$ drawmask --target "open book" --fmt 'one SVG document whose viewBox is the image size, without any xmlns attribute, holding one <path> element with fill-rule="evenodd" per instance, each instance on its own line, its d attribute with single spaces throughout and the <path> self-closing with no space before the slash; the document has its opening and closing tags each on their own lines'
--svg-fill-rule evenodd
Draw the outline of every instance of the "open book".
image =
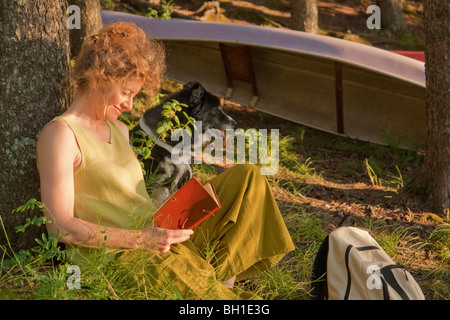
<svg viewBox="0 0 450 320">
<path fill-rule="evenodd" d="M 211 215 L 221 207 L 219 200 L 217 197 L 214 187 L 208 183 L 204 186 L 195 178 L 192 178 L 169 198 L 158 210 L 154 215 L 153 218 L 155 222 L 159 227 L 169 229 L 192 229 Z"/>
</svg>

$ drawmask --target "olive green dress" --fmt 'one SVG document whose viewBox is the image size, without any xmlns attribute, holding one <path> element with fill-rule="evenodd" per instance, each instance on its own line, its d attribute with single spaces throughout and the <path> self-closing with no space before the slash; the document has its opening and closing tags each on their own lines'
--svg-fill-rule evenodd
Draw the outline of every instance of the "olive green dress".
<svg viewBox="0 0 450 320">
<path fill-rule="evenodd" d="M 222 282 L 234 276 L 240 280 L 264 271 L 279 261 L 285 254 L 294 249 L 291 239 L 265 177 L 260 174 L 260 168 L 255 165 L 245 164 L 232 167 L 210 181 L 214 186 L 222 206 L 215 214 L 207 219 L 194 229 L 194 233 L 189 240 L 172 246 L 168 253 L 159 254 L 146 250 L 119 250 L 114 259 L 123 266 L 123 277 L 140 275 L 156 294 L 159 298 L 170 297 L 166 292 L 176 292 L 176 297 L 187 299 L 233 299 L 247 297 L 225 287 Z M 75 136 L 82 155 L 81 165 L 74 173 L 75 194 L 74 215 L 78 218 L 106 226 L 127 229 L 141 229 L 150 224 L 155 209 L 146 190 L 141 168 L 127 140 L 115 122 L 107 122 L 111 131 L 109 143 L 97 139 L 81 126 L 66 118 L 58 117 L 52 121 L 62 120 L 70 127 Z M 81 257 L 88 255 L 86 248 L 78 249 Z M 90 254 L 100 251 L 91 249 Z"/>
</svg>

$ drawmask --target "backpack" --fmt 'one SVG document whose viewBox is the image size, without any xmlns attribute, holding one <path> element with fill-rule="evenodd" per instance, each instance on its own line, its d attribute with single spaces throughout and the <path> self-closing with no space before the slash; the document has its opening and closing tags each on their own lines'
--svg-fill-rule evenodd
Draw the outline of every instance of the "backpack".
<svg viewBox="0 0 450 320">
<path fill-rule="evenodd" d="M 425 300 L 424 296 L 419 286 L 410 273 L 401 266 L 396 264 L 371 236 L 368 231 L 353 227 L 339 227 L 330 233 L 322 243 L 314 261 L 312 277 L 312 300 Z"/>
</svg>

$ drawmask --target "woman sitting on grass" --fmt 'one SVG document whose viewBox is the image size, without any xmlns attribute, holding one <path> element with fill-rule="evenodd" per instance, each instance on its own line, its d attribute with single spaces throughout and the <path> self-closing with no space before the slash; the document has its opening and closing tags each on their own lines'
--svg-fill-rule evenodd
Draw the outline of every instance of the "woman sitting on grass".
<svg viewBox="0 0 450 320">
<path fill-rule="evenodd" d="M 133 97 L 143 89 L 154 94 L 159 88 L 160 75 L 164 72 L 164 52 L 160 44 L 146 37 L 145 33 L 134 24 L 119 22 L 103 28 L 100 33 L 86 40 L 76 60 L 76 64 L 69 78 L 75 92 L 73 101 L 67 110 L 44 127 L 37 145 L 38 165 L 40 173 L 41 199 L 47 208 L 46 215 L 53 222 L 48 225 L 48 231 L 62 235 L 68 251 L 74 253 L 72 260 L 82 268 L 83 259 L 99 253 L 105 247 L 116 252 L 114 260 L 123 263 L 124 270 L 143 269 L 154 292 L 173 286 L 184 298 L 207 299 L 231 299 L 243 297 L 232 290 L 234 281 L 246 278 L 267 269 L 276 263 L 288 252 L 295 249 L 265 177 L 260 175 L 259 167 L 251 165 L 236 165 L 210 181 L 216 189 L 222 208 L 193 230 L 167 230 L 154 225 L 151 218 L 155 208 L 147 192 L 140 165 L 128 142 L 128 128 L 117 119 L 121 113 L 132 108 Z M 212 247 L 216 249 L 212 259 L 205 259 L 202 252 Z"/>
</svg>

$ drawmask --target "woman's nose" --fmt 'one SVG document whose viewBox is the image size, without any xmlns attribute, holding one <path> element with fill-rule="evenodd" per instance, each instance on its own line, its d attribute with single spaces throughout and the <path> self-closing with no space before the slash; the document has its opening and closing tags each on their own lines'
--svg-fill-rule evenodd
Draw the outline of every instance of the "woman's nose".
<svg viewBox="0 0 450 320">
<path fill-rule="evenodd" d="M 122 106 L 128 111 L 130 111 L 132 109 L 133 105 L 133 98 L 131 97 L 130 96 L 127 100 L 122 103 Z"/>
</svg>

